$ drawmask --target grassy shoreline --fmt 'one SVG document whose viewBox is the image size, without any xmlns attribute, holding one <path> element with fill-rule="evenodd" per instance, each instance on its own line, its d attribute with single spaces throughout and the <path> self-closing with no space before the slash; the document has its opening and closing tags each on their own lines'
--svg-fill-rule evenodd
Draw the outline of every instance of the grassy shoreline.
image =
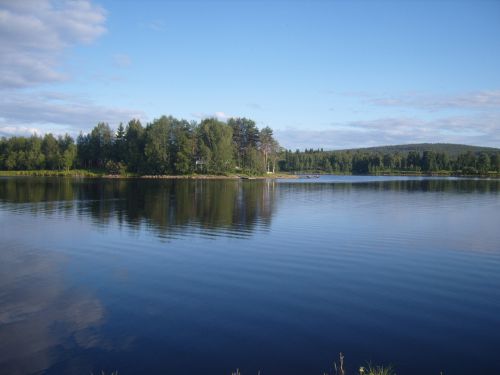
<svg viewBox="0 0 500 375">
<path fill-rule="evenodd" d="M 437 171 L 433 172 L 411 171 L 384 171 L 362 174 L 357 174 L 341 172 L 308 171 L 303 171 L 295 172 L 295 175 L 324 175 L 347 176 L 398 176 L 421 177 L 456 177 L 489 178 L 500 178 L 500 172 L 489 172 L 486 174 L 469 174 L 461 173 L 461 171 Z"/>
<path fill-rule="evenodd" d="M 284 173 L 278 173 L 262 175 L 230 174 L 219 175 L 203 174 L 175 175 L 141 175 L 132 173 L 118 174 L 110 174 L 101 170 L 20 170 L 16 171 L 0 171 L 0 177 L 23 176 L 30 177 L 68 177 L 91 178 L 125 179 L 131 178 L 146 179 L 230 179 L 234 180 L 241 179 L 290 179 L 297 178 L 300 176 Z"/>
<path fill-rule="evenodd" d="M 0 177 L 19 176 L 46 177 L 102 178 L 115 179 L 126 179 L 130 178 L 149 179 L 249 179 L 253 180 L 272 179 L 296 179 L 304 175 L 328 175 L 349 176 L 355 174 L 349 173 L 342 173 L 336 172 L 326 173 L 322 171 L 304 171 L 293 173 L 286 172 L 262 175 L 258 175 L 236 174 L 237 173 L 219 175 L 205 174 L 173 175 L 141 175 L 133 173 L 117 174 L 110 174 L 102 170 L 87 170 L 80 169 L 76 170 L 24 170 L 0 171 Z M 442 171 L 430 172 L 408 171 L 390 171 L 382 172 L 364 174 L 364 176 L 400 176 L 433 177 L 457 177 L 480 178 L 500 178 L 500 173 L 496 172 L 490 172 L 487 174 L 465 174 L 455 171 Z"/>
</svg>

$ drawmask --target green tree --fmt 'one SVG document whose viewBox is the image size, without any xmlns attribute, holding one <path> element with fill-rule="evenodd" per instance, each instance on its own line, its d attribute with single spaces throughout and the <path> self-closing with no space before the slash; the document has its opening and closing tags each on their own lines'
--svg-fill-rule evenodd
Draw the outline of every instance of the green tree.
<svg viewBox="0 0 500 375">
<path fill-rule="evenodd" d="M 246 118 L 232 118 L 228 120 L 228 125 L 232 128 L 233 134 L 233 141 L 235 153 L 235 161 L 237 166 L 242 169 L 251 169 L 250 164 L 255 165 L 255 150 L 257 149 L 259 141 L 259 131 L 254 121 Z"/>
<path fill-rule="evenodd" d="M 413 170 L 417 171 L 421 169 L 421 157 L 418 151 L 410 151 L 407 156 L 407 160 L 406 165 L 407 163 L 407 168 Z"/>
<path fill-rule="evenodd" d="M 270 171 L 275 172 L 276 163 L 280 149 L 278 142 L 274 138 L 272 129 L 269 127 L 265 127 L 259 132 L 260 149 L 263 155 L 266 168 L 266 172 L 269 173 Z"/>
<path fill-rule="evenodd" d="M 388 153 L 385 153 L 383 157 L 383 164 L 386 169 L 393 169 L 395 165 L 395 159 L 393 155 Z"/>
<path fill-rule="evenodd" d="M 482 152 L 478 155 L 477 162 L 477 169 L 480 173 L 484 174 L 488 173 L 488 172 L 490 168 L 490 158 L 488 154 L 484 152 Z"/>
<path fill-rule="evenodd" d="M 498 172 L 500 172 L 500 152 L 495 152 L 497 153 L 493 153 L 490 158 L 491 170 Z"/>
<path fill-rule="evenodd" d="M 106 161 L 110 160 L 112 156 L 113 144 L 114 140 L 114 136 L 113 132 L 107 123 L 101 122 L 96 125 L 92 130 L 90 134 L 90 149 L 92 156 L 94 165 L 99 168 L 104 168 Z"/>
<path fill-rule="evenodd" d="M 92 168 L 92 155 L 90 145 L 90 134 L 83 134 L 81 131 L 77 138 L 77 161 L 80 166 L 84 168 Z"/>
<path fill-rule="evenodd" d="M 437 169 L 437 165 L 436 154 L 432 151 L 424 151 L 422 158 L 421 164 L 422 166 L 422 170 L 427 172 L 436 171 Z"/>
<path fill-rule="evenodd" d="M 125 134 L 126 146 L 126 160 L 125 160 L 129 170 L 133 172 L 140 172 L 144 165 L 144 156 L 145 136 L 144 138 L 145 131 L 140 121 L 135 118 L 128 123 Z"/>
<path fill-rule="evenodd" d="M 58 169 L 59 165 L 60 154 L 59 149 L 59 145 L 56 138 L 50 133 L 44 136 L 41 147 L 43 153 L 45 158 L 45 165 L 46 169 L 53 170 Z"/>
<path fill-rule="evenodd" d="M 198 131 L 198 157 L 205 167 L 207 172 L 217 174 L 231 172 L 234 168 L 234 149 L 232 135 L 232 128 L 216 119 L 212 118 L 203 120 L 199 126 Z"/>
<path fill-rule="evenodd" d="M 358 152 L 358 153 L 354 154 L 353 158 L 352 159 L 352 173 L 357 174 L 365 174 L 369 173 L 370 169 L 370 165 L 369 158 L 367 155 Z"/>
<path fill-rule="evenodd" d="M 116 161 L 121 162 L 125 160 L 126 158 L 126 132 L 122 122 L 120 123 L 117 129 L 113 146 L 113 159 Z"/>
<path fill-rule="evenodd" d="M 5 166 L 7 170 L 13 170 L 18 169 L 17 167 L 17 163 L 18 153 L 15 151 L 13 150 L 9 152 L 6 159 L 5 160 Z"/>
<path fill-rule="evenodd" d="M 324 171 L 327 173 L 331 173 L 333 172 L 333 168 L 331 163 L 329 159 L 330 158 L 325 158 L 324 161 Z"/>
<path fill-rule="evenodd" d="M 449 170 L 450 166 L 450 162 L 448 154 L 444 153 L 445 152 L 441 152 L 436 154 L 436 157 L 437 169 L 442 170 Z"/>
<path fill-rule="evenodd" d="M 195 128 L 196 124 L 188 122 L 184 120 L 182 121 L 175 121 L 172 125 L 171 150 L 171 154 L 173 158 L 172 162 L 174 171 L 177 174 L 186 174 L 194 172 L 195 164 L 196 149 Z"/>
<path fill-rule="evenodd" d="M 146 160 L 147 169 L 148 173 L 157 174 L 166 174 L 171 173 L 173 169 L 171 164 L 170 151 L 170 135 L 172 128 L 173 118 L 164 116 L 155 120 L 146 127 L 145 138 L 145 146 L 144 153 Z"/>
<path fill-rule="evenodd" d="M 45 162 L 45 157 L 42 151 L 42 139 L 36 135 L 32 135 L 28 140 L 26 146 L 25 157 L 26 163 L 25 167 L 30 170 L 37 169 L 43 169 Z"/>
<path fill-rule="evenodd" d="M 7 169 L 5 165 L 5 161 L 7 156 L 7 149 L 8 145 L 7 141 L 5 137 L 1 137 L 3 138 L 0 138 L 0 170 L 2 170 Z"/>
<path fill-rule="evenodd" d="M 67 170 L 71 169 L 74 165 L 76 161 L 77 152 L 77 148 L 73 138 L 67 134 L 65 134 L 64 137 L 58 137 L 59 150 L 60 158 L 58 164 L 58 168 Z"/>
</svg>

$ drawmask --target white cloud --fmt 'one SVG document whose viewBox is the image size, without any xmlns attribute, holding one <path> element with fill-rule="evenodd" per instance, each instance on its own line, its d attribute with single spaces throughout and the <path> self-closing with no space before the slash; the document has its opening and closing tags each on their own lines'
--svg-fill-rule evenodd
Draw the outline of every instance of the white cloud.
<svg viewBox="0 0 500 375">
<path fill-rule="evenodd" d="M 481 110 L 500 110 L 500 90 L 487 90 L 483 91 L 473 92 L 453 95 L 433 95 L 417 93 L 412 93 L 394 96 L 372 96 L 365 94 L 361 96 L 367 99 L 369 103 L 382 106 L 403 107 L 434 111 L 450 109 Z"/>
<path fill-rule="evenodd" d="M 80 44 L 91 43 L 105 32 L 106 11 L 89 0 L 24 0 L 20 1 L 0 0 L 0 88 L 0 136 L 40 134 L 48 132 L 77 134 L 80 130 L 87 131 L 101 121 L 107 122 L 113 126 L 134 118 L 146 119 L 144 112 L 122 108 L 111 108 L 98 105 L 79 95 L 54 91 L 48 92 L 35 91 L 42 84 L 48 84 L 71 78 L 62 73 L 61 63 L 68 48 Z M 124 67 L 132 62 L 126 54 L 113 55 L 114 63 Z"/>
<path fill-rule="evenodd" d="M 225 121 L 234 116 L 231 116 L 221 111 L 216 111 L 218 112 L 210 113 L 206 113 L 198 112 L 192 113 L 192 116 L 199 119 L 215 118 L 221 121 Z"/>
<path fill-rule="evenodd" d="M 359 108 L 365 108 L 367 103 L 377 106 L 377 113 L 383 107 L 387 107 L 384 111 L 393 114 L 383 118 L 377 117 L 370 119 L 344 122 L 332 124 L 331 128 L 320 130 L 306 130 L 292 129 L 277 132 L 284 146 L 290 148 L 311 148 L 322 147 L 328 149 L 338 149 L 425 142 L 434 143 L 438 142 L 455 143 L 500 147 L 500 90 L 481 90 L 483 91 L 458 93 L 451 95 L 439 95 L 412 92 L 398 95 L 376 94 L 365 92 L 352 92 L 339 94 L 360 99 Z M 432 118 L 426 112 L 434 112 Z M 365 115 L 371 111 L 364 110 Z M 406 113 L 404 118 L 400 113 Z"/>
<path fill-rule="evenodd" d="M 283 146 L 290 149 L 302 148 L 310 148 L 339 149 L 413 143 L 435 142 L 456 143 L 500 147 L 500 114 L 484 112 L 478 115 L 445 117 L 427 121 L 416 118 L 384 118 L 366 121 L 355 121 L 338 124 L 333 124 L 331 128 L 320 130 L 302 130 L 293 128 L 275 131 L 277 138 Z"/>
<path fill-rule="evenodd" d="M 97 105 L 92 102 L 74 95 L 66 95 L 59 93 L 17 93 L 13 93 L 0 98 L 0 112 L 3 116 L 0 120 L 0 127 L 4 133 L 12 135 L 17 134 L 26 134 L 28 129 L 35 129 L 37 133 L 51 131 L 57 133 L 64 133 L 77 134 L 80 130 L 88 131 L 99 122 L 108 122 L 111 126 L 115 126 L 120 122 L 127 122 L 133 118 L 137 118 L 143 121 L 148 118 L 143 111 L 120 108 L 111 108 Z"/>
<path fill-rule="evenodd" d="M 8 137 L 16 135 L 27 136 L 28 136 L 35 134 L 41 134 L 43 133 L 40 129 L 32 127 L 18 126 L 0 126 L 0 136 L 4 136 Z M 0 124 L 4 123 L 4 122 L 1 118 L 0 120 Z"/>
<path fill-rule="evenodd" d="M 215 112 L 214 116 L 220 120 L 226 120 L 230 118 L 231 117 L 223 112 L 219 111 L 220 112 Z"/>
<path fill-rule="evenodd" d="M 30 87 L 37 84 L 64 80 L 68 78 L 58 70 L 61 59 L 62 53 L 66 48 L 79 43 L 90 43 L 106 31 L 104 24 L 106 17 L 104 9 L 86 0 L 63 0 L 56 2 L 48 0 L 26 0 L 20 1 L 0 0 L 0 65 L 0 88 L 11 88 Z"/>
</svg>

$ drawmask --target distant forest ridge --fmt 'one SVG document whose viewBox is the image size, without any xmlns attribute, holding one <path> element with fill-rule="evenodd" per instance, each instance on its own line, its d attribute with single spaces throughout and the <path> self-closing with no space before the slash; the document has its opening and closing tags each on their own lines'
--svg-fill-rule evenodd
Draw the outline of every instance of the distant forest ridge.
<svg viewBox="0 0 500 375">
<path fill-rule="evenodd" d="M 261 175 L 278 171 L 294 173 L 308 172 L 321 173 L 366 174 L 397 173 L 442 173 L 462 175 L 498 175 L 500 171 L 500 149 L 456 144 L 436 143 L 412 144 L 328 151 L 322 149 L 288 150 L 280 146 L 270 127 L 258 128 L 253 120 L 245 118 L 231 118 L 224 122 L 212 117 L 198 122 L 177 119 L 171 116 L 163 116 L 145 125 L 135 118 L 113 130 L 107 123 L 99 123 L 88 133 L 82 133 L 75 139 L 68 135 L 57 137 L 49 133 L 42 136 L 0 138 L 0 170 L 17 171 L 45 170 L 68 171 L 73 169 L 98 170 L 108 174 L 124 175 L 130 173 L 137 175 L 236 174 Z"/>
<path fill-rule="evenodd" d="M 451 156 L 458 156 L 458 155 L 469 151 L 474 153 L 485 152 L 499 152 L 500 148 L 489 147 L 448 143 L 417 143 L 415 144 L 408 144 L 394 145 L 378 146 L 346 149 L 334 150 L 332 151 L 345 152 L 372 152 L 385 154 L 386 153 L 402 153 L 406 154 L 412 151 L 421 153 L 428 151 L 446 153 Z"/>
</svg>

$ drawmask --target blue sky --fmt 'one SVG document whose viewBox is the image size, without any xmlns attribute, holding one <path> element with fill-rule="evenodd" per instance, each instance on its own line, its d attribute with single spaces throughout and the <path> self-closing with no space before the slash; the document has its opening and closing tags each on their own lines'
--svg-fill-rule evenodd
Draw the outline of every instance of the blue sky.
<svg viewBox="0 0 500 375">
<path fill-rule="evenodd" d="M 215 116 L 223 120 L 231 116 L 253 118 L 259 126 L 272 126 L 280 143 L 288 148 L 322 147 L 328 149 L 417 142 L 451 142 L 500 147 L 500 1 L 373 1 L 152 1 L 132 1 L 0 0 L 0 95 L 0 135 L 39 133 L 73 134 L 89 131 L 98 121 L 107 121 L 112 127 L 138 117 L 145 123 L 165 114 L 192 120 Z"/>
</svg>

